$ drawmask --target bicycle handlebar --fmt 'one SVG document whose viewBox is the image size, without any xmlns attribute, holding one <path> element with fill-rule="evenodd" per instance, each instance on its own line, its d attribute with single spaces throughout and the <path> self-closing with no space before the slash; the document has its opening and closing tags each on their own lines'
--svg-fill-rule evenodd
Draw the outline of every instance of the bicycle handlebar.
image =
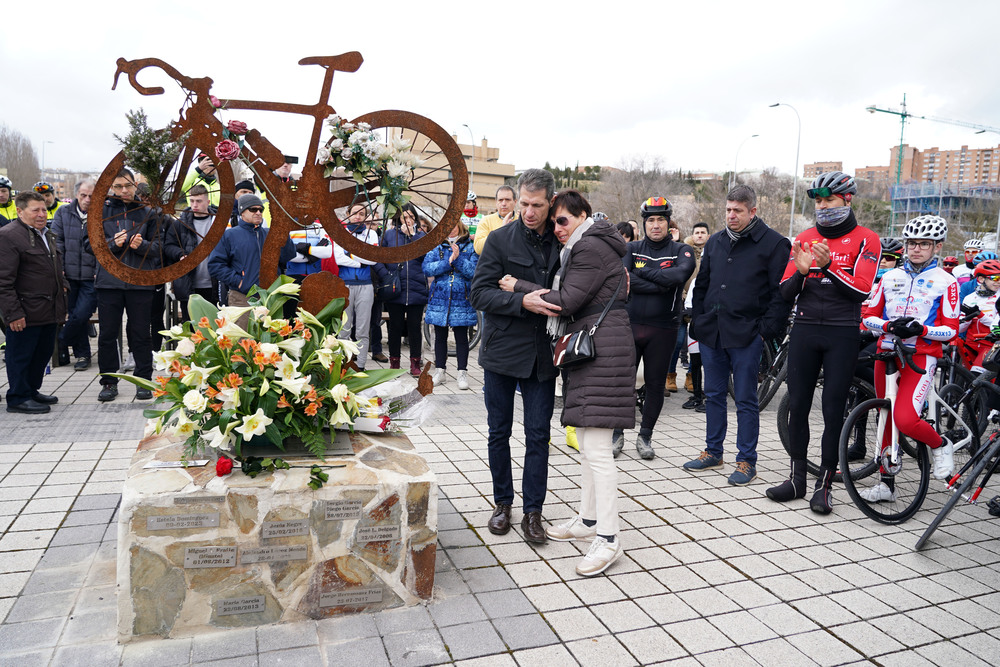
<svg viewBox="0 0 1000 667">
<path fill-rule="evenodd" d="M 863 363 L 871 361 L 887 361 L 895 357 L 902 358 L 906 365 L 912 370 L 920 375 L 924 375 L 927 371 L 917 366 L 913 363 L 912 358 L 915 352 L 907 349 L 899 338 L 895 337 L 893 341 L 894 351 L 890 352 L 888 351 L 878 352 L 868 355 L 860 355 L 857 361 Z"/>
<path fill-rule="evenodd" d="M 128 74 L 128 79 L 133 88 L 143 95 L 149 96 L 163 94 L 165 89 L 161 87 L 146 87 L 139 84 L 136 77 L 139 72 L 148 67 L 158 67 L 184 87 L 189 90 L 199 93 L 207 94 L 212 84 L 212 79 L 207 77 L 201 78 L 193 78 L 184 75 L 167 63 L 157 58 L 147 58 L 129 61 L 124 58 L 118 58 L 116 71 L 112 90 L 116 89 L 119 77 L 123 73 Z"/>
</svg>

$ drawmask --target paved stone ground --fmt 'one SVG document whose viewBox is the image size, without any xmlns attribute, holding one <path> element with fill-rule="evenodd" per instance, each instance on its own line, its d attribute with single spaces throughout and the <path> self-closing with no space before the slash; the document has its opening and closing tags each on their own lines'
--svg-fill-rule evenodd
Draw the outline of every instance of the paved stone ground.
<svg viewBox="0 0 1000 667">
<path fill-rule="evenodd" d="M 585 580 L 573 572 L 586 544 L 554 543 L 535 548 L 522 541 L 518 529 L 500 538 L 483 529 L 492 507 L 479 368 L 472 368 L 472 391 L 458 392 L 453 376 L 438 392 L 437 422 L 410 435 L 438 475 L 441 491 L 436 598 L 426 606 L 339 619 L 218 632 L 191 639 L 137 641 L 121 647 L 115 640 L 116 511 L 121 484 L 141 430 L 141 408 L 125 383 L 120 400 L 107 406 L 97 403 L 96 373 L 56 369 L 42 388 L 62 399 L 50 415 L 34 418 L 0 412 L 0 660 L 5 665 L 315 665 L 490 665 L 647 664 L 672 661 L 679 665 L 985 665 L 1000 664 L 1000 524 L 981 506 L 955 511 L 927 549 L 918 554 L 911 547 L 945 497 L 938 482 L 919 515 L 901 528 L 874 524 L 849 505 L 841 488 L 833 516 L 814 515 L 804 499 L 782 506 L 765 499 L 764 488 L 783 479 L 787 463 L 776 436 L 774 408 L 763 414 L 758 482 L 741 489 L 725 484 L 730 468 L 692 476 L 679 466 L 702 449 L 705 415 L 679 409 L 685 393 L 668 398 L 654 441 L 658 458 L 644 463 L 629 445 L 619 461 L 623 543 L 628 553 L 603 576 Z M 577 457 L 556 428 L 551 449 L 550 489 L 545 515 L 552 522 L 572 515 L 579 496 Z M 524 447 L 516 442 L 515 476 Z"/>
</svg>

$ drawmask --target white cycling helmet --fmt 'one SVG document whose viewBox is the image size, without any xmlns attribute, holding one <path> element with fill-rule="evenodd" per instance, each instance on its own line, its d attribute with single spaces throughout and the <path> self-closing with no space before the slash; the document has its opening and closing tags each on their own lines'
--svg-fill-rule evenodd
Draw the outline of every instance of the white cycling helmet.
<svg viewBox="0 0 1000 667">
<path fill-rule="evenodd" d="M 973 238 L 968 241 L 964 244 L 964 250 L 981 250 L 985 248 L 985 245 L 983 241 L 978 239 Z"/>
<path fill-rule="evenodd" d="M 475 192 L 469 189 L 466 201 L 475 201 L 477 200 L 477 196 Z"/>
<path fill-rule="evenodd" d="M 4 176 L 0 176 L 0 188 L 5 188 L 12 191 L 13 189 L 13 184 L 8 178 Z"/>
<path fill-rule="evenodd" d="M 936 241 L 944 241 L 947 234 L 947 223 L 945 219 L 939 216 L 933 215 L 924 215 L 912 219 L 907 222 L 903 229 L 902 235 L 904 239 L 928 239 Z"/>
</svg>

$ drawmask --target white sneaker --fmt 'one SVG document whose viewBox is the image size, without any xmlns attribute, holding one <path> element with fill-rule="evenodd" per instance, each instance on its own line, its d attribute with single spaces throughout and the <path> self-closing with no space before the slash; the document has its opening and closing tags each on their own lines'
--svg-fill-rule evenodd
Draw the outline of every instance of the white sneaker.
<svg viewBox="0 0 1000 667">
<path fill-rule="evenodd" d="M 946 479 L 951 476 L 954 471 L 954 444 L 947 438 L 942 438 L 942 446 L 931 450 L 933 465 L 933 478 L 940 480 Z"/>
<path fill-rule="evenodd" d="M 121 370 L 125 371 L 134 370 L 135 366 L 134 355 L 130 352 L 127 357 L 125 361 L 122 363 Z"/>
<path fill-rule="evenodd" d="M 859 492 L 860 497 L 868 502 L 873 502 L 896 501 L 896 496 L 894 491 L 889 489 L 888 485 L 884 482 L 880 482 L 875 486 Z"/>
<path fill-rule="evenodd" d="M 562 524 L 546 527 L 546 534 L 548 538 L 554 541 L 572 541 L 577 540 L 586 541 L 593 540 L 596 536 L 596 526 L 589 527 L 584 524 L 581 517 L 579 515 Z"/>
<path fill-rule="evenodd" d="M 469 390 L 469 385 L 466 370 L 459 370 L 457 376 L 457 385 L 460 390 Z"/>
<path fill-rule="evenodd" d="M 594 576 L 603 572 L 624 553 L 620 539 L 616 538 L 615 543 L 609 543 L 605 538 L 597 536 L 594 540 L 587 554 L 576 567 L 577 574 L 584 576 Z"/>
<path fill-rule="evenodd" d="M 434 386 L 439 386 L 445 384 L 446 380 L 446 373 L 445 369 L 436 369 L 432 374 L 432 381 Z"/>
</svg>

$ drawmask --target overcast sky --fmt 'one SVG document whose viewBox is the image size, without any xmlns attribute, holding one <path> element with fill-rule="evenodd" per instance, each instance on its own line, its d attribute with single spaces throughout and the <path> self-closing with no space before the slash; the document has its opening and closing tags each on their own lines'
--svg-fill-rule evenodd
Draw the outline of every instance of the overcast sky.
<svg viewBox="0 0 1000 667">
<path fill-rule="evenodd" d="M 319 91 L 322 70 L 295 64 L 303 57 L 359 50 L 366 60 L 357 73 L 335 75 L 331 104 L 346 118 L 381 109 L 403 109 L 426 115 L 468 143 L 470 126 L 477 142 L 484 138 L 519 169 L 551 163 L 618 165 L 628 156 L 659 158 L 665 166 L 693 171 L 730 170 L 739 144 L 752 135 L 739 154 L 740 170 L 774 166 L 790 174 L 795 162 L 797 122 L 791 108 L 767 106 L 779 101 L 794 106 L 802 117 L 801 164 L 822 160 L 843 160 L 845 169 L 888 164 L 890 148 L 899 142 L 899 117 L 865 112 L 865 106 L 898 107 L 905 92 L 910 112 L 1000 127 L 997 34 L 1000 6 L 996 1 L 822 2 L 601 1 L 559 2 L 311 2 L 67 2 L 47 2 L 45 27 L 24 15 L 29 5 L 6 9 L 0 53 L 4 82 L 0 121 L 30 137 L 48 166 L 100 171 L 119 148 L 111 135 L 126 131 L 125 111 L 143 106 L 157 127 L 176 117 L 182 100 L 179 89 L 162 76 L 147 78 L 147 85 L 165 85 L 166 95 L 143 98 L 123 80 L 116 91 L 110 90 L 117 58 L 161 57 L 189 76 L 211 76 L 219 97 L 313 103 Z M 1000 136 L 924 120 L 907 123 L 906 142 L 921 148 L 1000 145 Z M 227 117 L 249 121 L 287 153 L 305 155 L 310 123 L 291 116 L 235 114 Z"/>
</svg>

